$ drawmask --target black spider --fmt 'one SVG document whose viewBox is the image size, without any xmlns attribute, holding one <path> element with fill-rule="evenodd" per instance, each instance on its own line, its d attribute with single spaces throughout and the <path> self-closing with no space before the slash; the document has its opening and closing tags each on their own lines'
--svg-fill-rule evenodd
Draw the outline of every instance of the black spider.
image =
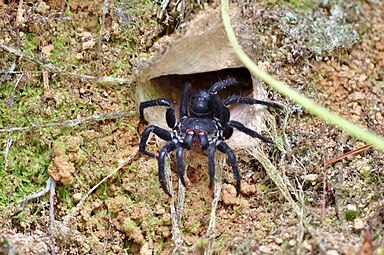
<svg viewBox="0 0 384 255">
<path fill-rule="evenodd" d="M 271 107 L 277 107 L 281 108 L 281 106 L 275 103 L 258 100 L 251 98 L 241 97 L 233 95 L 222 101 L 217 94 L 218 91 L 227 87 L 238 84 L 235 78 L 230 77 L 224 80 L 221 80 L 213 84 L 209 90 L 199 90 L 189 98 L 189 109 L 188 106 L 188 95 L 192 84 L 188 81 L 184 83 L 180 104 L 180 117 L 179 121 L 176 120 L 174 107 L 171 101 L 167 99 L 161 98 L 154 100 L 142 102 L 139 108 L 141 121 L 146 122 L 144 116 L 144 109 L 149 107 L 158 106 L 163 106 L 167 107 L 166 114 L 166 120 L 167 124 L 172 130 L 171 132 L 154 125 L 149 126 L 142 132 L 139 151 L 144 154 L 158 159 L 158 174 L 160 183 L 162 188 L 166 194 L 170 195 L 166 186 L 164 169 L 165 165 L 165 156 L 169 153 L 175 150 L 178 173 L 181 183 L 185 186 L 184 176 L 185 172 L 183 162 L 183 149 L 189 150 L 194 145 L 199 145 L 203 151 L 207 150 L 208 157 L 209 183 L 209 187 L 212 188 L 214 179 L 215 167 L 214 153 L 217 149 L 222 152 L 227 154 L 236 182 L 237 195 L 239 194 L 240 188 L 240 174 L 234 151 L 223 141 L 231 138 L 234 128 L 254 138 L 258 138 L 264 142 L 273 143 L 273 141 L 246 127 L 241 123 L 234 120 L 230 120 L 230 113 L 228 106 L 235 103 L 244 104 L 259 104 Z M 158 157 L 146 150 L 146 144 L 151 132 L 167 142 L 161 149 Z"/>
</svg>

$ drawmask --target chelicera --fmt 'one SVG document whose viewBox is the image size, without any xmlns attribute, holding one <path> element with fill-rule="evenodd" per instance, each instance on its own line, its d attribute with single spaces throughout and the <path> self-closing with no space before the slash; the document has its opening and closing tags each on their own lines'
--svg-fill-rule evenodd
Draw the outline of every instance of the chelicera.
<svg viewBox="0 0 384 255">
<path fill-rule="evenodd" d="M 273 143 L 272 140 L 245 126 L 240 122 L 230 119 L 230 113 L 228 106 L 232 104 L 247 104 L 249 105 L 258 104 L 270 107 L 277 107 L 282 108 L 279 104 L 233 95 L 222 101 L 217 92 L 227 87 L 239 84 L 235 78 L 231 77 L 215 82 L 208 90 L 204 89 L 198 91 L 189 98 L 189 94 L 191 87 L 191 82 L 187 80 L 184 84 L 180 101 L 179 120 L 176 120 L 174 105 L 170 100 L 161 98 L 140 103 L 139 109 L 140 115 L 140 120 L 146 123 L 144 116 L 144 109 L 156 106 L 166 106 L 166 111 L 165 115 L 167 124 L 171 131 L 162 128 L 155 125 L 151 125 L 145 128 L 141 136 L 139 151 L 144 154 L 158 159 L 158 175 L 161 186 L 165 193 L 170 196 L 165 179 L 165 158 L 168 153 L 176 151 L 176 162 L 178 173 L 181 182 L 185 187 L 185 171 L 183 161 L 183 150 L 189 150 L 194 146 L 200 147 L 202 151 L 207 151 L 208 158 L 209 186 L 211 189 L 214 183 L 215 167 L 215 154 L 216 150 L 226 154 L 230 163 L 236 183 L 237 196 L 240 191 L 240 180 L 241 178 L 235 154 L 225 141 L 232 136 L 234 128 L 254 138 L 257 138 L 267 143 Z M 146 144 L 151 133 L 153 133 L 167 142 L 161 149 L 158 156 L 146 150 Z"/>
</svg>

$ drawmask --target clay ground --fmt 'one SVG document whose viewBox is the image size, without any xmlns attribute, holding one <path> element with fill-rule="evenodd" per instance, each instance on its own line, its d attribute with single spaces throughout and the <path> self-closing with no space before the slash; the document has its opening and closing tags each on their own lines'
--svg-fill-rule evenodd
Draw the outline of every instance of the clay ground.
<svg viewBox="0 0 384 255">
<path fill-rule="evenodd" d="M 0 143 L 1 151 L 0 163 L 0 254 L 171 254 L 173 249 L 169 200 L 159 187 L 156 160 L 137 154 L 140 135 L 145 126 L 140 124 L 136 110 L 134 69 L 138 59 L 161 47 L 155 43 L 161 38 L 168 40 L 171 33 L 183 33 L 183 29 L 176 30 L 178 10 L 172 0 L 162 18 L 158 18 L 159 5 L 150 1 L 12 1 L 0 0 L 0 81 Z M 224 169 L 222 200 L 217 207 L 215 237 L 211 251 L 215 254 L 384 254 L 384 192 L 383 153 L 371 147 L 324 167 L 325 162 L 355 149 L 364 148 L 365 144 L 308 113 L 266 86 L 270 99 L 286 105 L 285 113 L 271 112 L 283 147 L 277 147 L 266 144 L 259 145 L 283 177 L 296 204 L 304 214 L 299 218 L 259 162 L 245 151 L 236 152 L 242 174 L 242 193 L 237 199 L 234 192 L 234 181 L 229 167 Z M 320 4 L 315 2 L 277 1 L 243 3 L 245 20 L 255 25 L 254 29 L 260 36 L 258 48 L 262 50 L 257 63 L 276 77 L 352 121 L 384 135 L 384 2 L 373 1 L 330 2 Z M 212 193 L 207 187 L 206 169 L 194 169 L 188 177 L 189 182 L 181 226 L 185 246 L 195 245 L 192 254 L 203 254 L 208 242 L 204 237 L 209 221 Z M 357 32 L 333 48 L 318 51 L 322 41 L 307 46 L 299 40 L 308 35 L 301 31 L 297 19 L 309 11 L 310 6 L 327 18 L 344 9 L 346 15 L 341 18 L 347 25 L 348 31 L 331 30 L 341 36 L 351 30 Z M 49 176 L 58 181 L 54 198 L 54 223 L 50 215 L 49 194 L 28 201 L 22 210 L 20 205 L 26 196 L 44 189 Z M 186 23 L 198 12 L 204 12 L 196 2 L 190 1 L 185 10 Z M 110 173 L 114 173 L 87 196 L 88 192 Z M 317 36 L 316 29 L 306 39 L 306 43 Z M 150 142 L 150 151 L 157 151 L 156 143 Z M 290 22 L 280 22 L 282 16 L 291 18 Z M 218 2 L 209 2 L 210 7 L 217 8 Z"/>
</svg>

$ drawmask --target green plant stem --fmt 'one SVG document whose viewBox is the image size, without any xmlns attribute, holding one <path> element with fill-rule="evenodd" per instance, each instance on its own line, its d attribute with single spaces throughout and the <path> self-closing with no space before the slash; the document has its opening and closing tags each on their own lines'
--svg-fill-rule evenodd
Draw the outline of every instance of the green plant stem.
<svg viewBox="0 0 384 255">
<path fill-rule="evenodd" d="M 229 7 L 228 0 L 221 0 L 221 6 L 222 18 L 228 39 L 242 63 L 248 68 L 251 73 L 259 78 L 285 96 L 289 98 L 296 103 L 302 106 L 311 113 L 323 119 L 327 122 L 336 126 L 350 135 L 356 137 L 378 149 L 384 152 L 384 138 L 368 130 L 350 122 L 335 113 L 316 103 L 312 100 L 302 95 L 292 88 L 274 78 L 266 72 L 262 70 L 252 61 L 242 49 L 236 38 L 235 34 L 230 22 L 230 18 L 228 12 Z"/>
</svg>

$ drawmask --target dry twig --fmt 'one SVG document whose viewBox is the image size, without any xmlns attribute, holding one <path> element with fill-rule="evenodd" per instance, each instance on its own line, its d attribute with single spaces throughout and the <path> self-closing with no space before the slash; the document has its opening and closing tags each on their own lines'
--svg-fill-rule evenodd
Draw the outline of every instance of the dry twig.
<svg viewBox="0 0 384 255">
<path fill-rule="evenodd" d="M 370 145 L 366 145 L 362 147 L 348 152 L 341 155 L 335 158 L 333 158 L 329 160 L 324 163 L 324 166 L 327 166 L 337 162 L 352 155 L 357 154 L 366 150 L 370 148 L 372 146 Z"/>
<path fill-rule="evenodd" d="M 128 84 L 132 83 L 132 78 L 118 78 L 107 76 L 100 76 L 100 77 L 88 75 L 84 75 L 70 72 L 63 70 L 56 66 L 51 63 L 46 63 L 43 61 L 39 59 L 24 53 L 23 51 L 14 48 L 0 43 L 0 48 L 1 48 L 6 51 L 21 58 L 25 58 L 31 61 L 52 72 L 60 75 L 64 75 L 75 79 L 86 80 L 98 83 L 109 83 Z"/>
<path fill-rule="evenodd" d="M 25 197 L 24 198 L 21 204 L 20 204 L 18 209 L 21 211 L 22 210 L 23 210 L 29 200 L 37 198 L 43 196 L 49 192 L 51 190 L 52 182 L 54 182 L 54 180 L 50 178 L 49 178 L 46 183 L 46 187 L 42 190 L 38 192 L 31 194 Z"/>
<path fill-rule="evenodd" d="M 362 152 L 370 148 L 372 146 L 370 145 L 366 145 L 362 147 L 348 152 L 324 162 L 323 167 L 323 196 L 320 202 L 322 209 L 321 214 L 321 218 L 325 217 L 327 202 L 327 196 L 329 192 L 327 188 L 328 187 L 327 183 L 328 167 L 329 166 L 343 159 L 348 157 Z"/>
<path fill-rule="evenodd" d="M 100 29 L 97 48 L 99 55 L 101 51 L 101 49 L 102 37 L 104 29 L 105 23 L 105 19 L 107 12 L 108 14 L 109 6 L 109 0 L 104 0 L 104 4 L 102 10 L 102 16 Z"/>
<path fill-rule="evenodd" d="M 8 156 L 9 150 L 12 144 L 12 138 L 11 138 L 9 133 L 7 138 L 6 145 L 4 152 L 4 169 L 7 170 L 8 166 Z"/>
<path fill-rule="evenodd" d="M 75 215 L 79 212 L 82 206 L 86 200 L 89 196 L 91 194 L 103 183 L 108 179 L 115 174 L 126 165 L 130 163 L 134 159 L 137 154 L 137 153 L 134 154 L 129 156 L 127 159 L 120 162 L 117 168 L 112 171 L 98 183 L 89 190 L 86 195 L 83 196 L 83 197 L 77 205 L 73 208 L 72 209 L 70 213 L 64 217 L 63 221 L 63 225 L 64 227 L 68 227 L 70 223 L 74 216 Z"/>
<path fill-rule="evenodd" d="M 133 116 L 137 114 L 136 111 L 118 111 L 110 113 L 90 116 L 72 120 L 68 120 L 61 122 L 50 123 L 39 125 L 32 126 L 28 127 L 14 127 L 4 128 L 0 129 L 0 133 L 3 132 L 25 131 L 52 127 L 69 126 L 74 126 L 87 122 L 96 121 L 100 121 L 110 119 L 117 119 L 125 117 L 129 117 Z"/>
</svg>

